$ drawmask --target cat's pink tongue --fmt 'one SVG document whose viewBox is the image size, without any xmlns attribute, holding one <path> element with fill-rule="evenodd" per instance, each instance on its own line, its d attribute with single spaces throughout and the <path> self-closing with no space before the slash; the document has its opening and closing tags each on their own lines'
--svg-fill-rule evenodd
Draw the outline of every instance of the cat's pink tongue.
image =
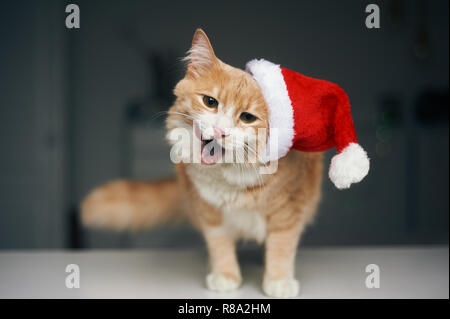
<svg viewBox="0 0 450 319">
<path fill-rule="evenodd" d="M 202 151 L 201 158 L 202 164 L 208 165 L 212 165 L 217 163 L 219 161 L 221 153 L 221 148 L 217 143 L 213 141 L 203 146 Z"/>
</svg>

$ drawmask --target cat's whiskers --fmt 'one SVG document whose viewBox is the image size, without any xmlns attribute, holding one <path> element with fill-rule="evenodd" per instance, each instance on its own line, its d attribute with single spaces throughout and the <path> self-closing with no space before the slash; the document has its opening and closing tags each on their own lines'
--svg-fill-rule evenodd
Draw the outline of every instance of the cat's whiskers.
<svg viewBox="0 0 450 319">
<path fill-rule="evenodd" d="M 246 154 L 248 159 L 248 150 L 252 151 L 255 155 L 256 156 L 257 156 L 256 152 L 248 145 L 246 143 L 242 143 L 242 142 L 238 144 L 237 141 L 233 140 L 233 148 L 235 152 L 237 159 L 239 162 L 234 164 L 238 166 L 242 176 L 246 176 L 247 172 L 244 168 L 251 168 L 254 172 L 257 179 L 258 186 L 260 187 L 260 191 L 264 186 L 264 182 L 263 179 L 258 171 L 259 167 L 256 166 L 255 163 L 245 161 Z M 263 165 L 265 165 L 264 162 Z"/>
<path fill-rule="evenodd" d="M 258 171 L 259 167 L 256 167 L 254 163 L 252 162 L 250 162 L 250 163 L 254 169 L 256 174 L 260 181 L 259 186 L 262 187 L 264 186 L 264 183 L 260 173 Z M 246 150 L 248 156 L 248 151 L 251 151 L 256 157 L 256 159 L 258 155 L 257 153 L 251 146 L 246 143 L 244 145 L 244 150 Z M 261 163 L 266 167 L 267 169 L 267 165 L 265 163 Z"/>
<path fill-rule="evenodd" d="M 167 111 L 167 114 L 170 114 L 183 116 L 190 119 L 194 121 L 198 121 L 200 124 L 201 126 L 201 121 L 199 117 L 197 116 L 183 113 L 174 111 Z"/>
</svg>

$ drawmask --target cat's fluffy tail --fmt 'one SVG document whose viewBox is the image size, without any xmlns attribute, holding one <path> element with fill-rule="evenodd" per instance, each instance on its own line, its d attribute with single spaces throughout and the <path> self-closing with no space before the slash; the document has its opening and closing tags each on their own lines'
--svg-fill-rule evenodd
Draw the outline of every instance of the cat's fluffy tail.
<svg viewBox="0 0 450 319">
<path fill-rule="evenodd" d="M 121 180 L 109 183 L 94 189 L 91 193 L 86 196 L 81 205 L 81 216 L 83 224 L 90 227 L 111 229 L 119 231 L 126 230 L 138 230 L 147 228 L 176 218 L 180 215 L 179 195 L 177 183 L 175 178 L 151 183 Z"/>
</svg>

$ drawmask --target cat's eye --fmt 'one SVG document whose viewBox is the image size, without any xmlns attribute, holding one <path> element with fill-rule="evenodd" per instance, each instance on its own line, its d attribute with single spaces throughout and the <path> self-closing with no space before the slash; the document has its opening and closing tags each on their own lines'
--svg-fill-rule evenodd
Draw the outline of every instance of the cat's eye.
<svg viewBox="0 0 450 319">
<path fill-rule="evenodd" d="M 240 118 L 243 122 L 247 123 L 251 123 L 255 121 L 258 118 L 252 114 L 251 114 L 247 112 L 243 112 L 242 114 L 241 112 Z"/>
<path fill-rule="evenodd" d="M 218 101 L 215 99 L 209 96 L 204 95 L 206 96 L 203 97 L 203 101 L 206 106 L 210 108 L 217 108 L 218 106 Z"/>
</svg>

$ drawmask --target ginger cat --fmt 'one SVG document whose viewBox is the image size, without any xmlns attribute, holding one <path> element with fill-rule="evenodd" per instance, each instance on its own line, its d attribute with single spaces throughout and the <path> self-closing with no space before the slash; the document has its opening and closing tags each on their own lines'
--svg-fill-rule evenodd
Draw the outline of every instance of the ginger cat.
<svg viewBox="0 0 450 319">
<path fill-rule="evenodd" d="M 209 254 L 211 270 L 206 279 L 207 287 L 212 290 L 225 291 L 236 289 L 241 285 L 242 279 L 235 248 L 238 239 L 251 239 L 265 244 L 265 271 L 263 281 L 263 291 L 271 297 L 295 297 L 299 291 L 299 283 L 294 277 L 294 264 L 299 238 L 305 227 L 312 219 L 319 201 L 322 176 L 322 153 L 307 153 L 292 151 L 279 160 L 276 172 L 272 174 L 261 174 L 258 169 L 263 163 L 218 163 L 215 154 L 204 152 L 206 145 L 213 141 L 223 150 L 236 149 L 245 145 L 244 138 L 254 139 L 258 128 L 268 128 L 268 109 L 257 83 L 248 73 L 224 63 L 217 58 L 205 33 L 199 29 L 195 32 L 189 55 L 186 76 L 175 86 L 176 101 L 170 109 L 166 123 L 169 135 L 173 130 L 182 127 L 201 140 L 201 163 L 175 163 L 177 178 L 153 183 L 126 181 L 116 181 L 95 189 L 82 203 L 82 219 L 85 225 L 120 230 L 146 228 L 184 214 L 204 236 Z M 227 128 L 233 128 L 234 137 L 227 133 Z M 202 124 L 194 128 L 194 119 Z M 253 151 L 244 147 L 245 152 Z M 191 145 L 180 145 L 187 148 Z"/>
</svg>

